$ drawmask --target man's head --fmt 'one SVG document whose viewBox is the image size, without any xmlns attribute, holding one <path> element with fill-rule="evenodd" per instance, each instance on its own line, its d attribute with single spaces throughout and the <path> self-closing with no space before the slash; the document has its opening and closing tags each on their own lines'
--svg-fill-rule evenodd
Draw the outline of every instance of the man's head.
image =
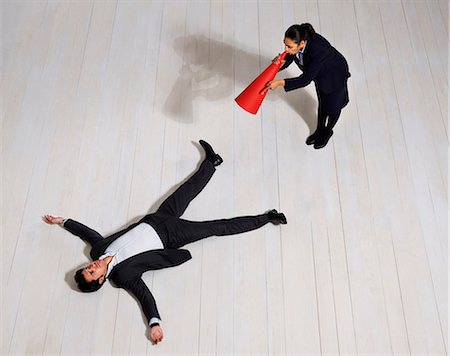
<svg viewBox="0 0 450 356">
<path fill-rule="evenodd" d="M 103 284 L 105 280 L 106 275 L 108 266 L 105 260 L 96 260 L 84 268 L 78 270 L 75 274 L 74 278 L 76 282 L 79 289 L 83 292 L 93 292 L 98 290 Z"/>
</svg>

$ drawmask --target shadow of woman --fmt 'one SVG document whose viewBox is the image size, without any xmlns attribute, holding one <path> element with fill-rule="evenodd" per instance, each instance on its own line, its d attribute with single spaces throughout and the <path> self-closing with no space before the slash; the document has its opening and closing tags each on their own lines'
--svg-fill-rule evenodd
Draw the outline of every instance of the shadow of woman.
<svg viewBox="0 0 450 356">
<path fill-rule="evenodd" d="M 178 55 L 182 60 L 183 64 L 178 77 L 162 108 L 163 113 L 169 117 L 181 122 L 189 123 L 193 122 L 192 101 L 197 97 L 202 97 L 209 101 L 215 101 L 232 96 L 236 84 L 244 88 L 254 80 L 254 75 L 245 69 L 254 66 L 262 67 L 261 71 L 271 63 L 272 59 L 242 50 L 226 43 L 214 40 L 201 35 L 192 35 L 175 38 L 173 47 Z M 285 93 L 281 88 L 268 94 L 265 100 L 274 101 L 283 99 L 304 121 L 312 133 L 316 129 L 317 102 L 306 90 L 299 90 L 294 93 Z"/>
</svg>

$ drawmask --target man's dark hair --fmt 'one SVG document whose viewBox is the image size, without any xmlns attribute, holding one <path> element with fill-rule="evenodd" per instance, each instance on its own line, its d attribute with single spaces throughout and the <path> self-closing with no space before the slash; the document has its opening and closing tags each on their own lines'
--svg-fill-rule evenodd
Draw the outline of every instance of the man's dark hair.
<svg viewBox="0 0 450 356">
<path fill-rule="evenodd" d="M 79 289 L 83 292 L 93 292 L 98 290 L 103 284 L 104 283 L 99 283 L 99 280 L 95 280 L 91 282 L 87 282 L 84 277 L 82 273 L 84 269 L 80 269 L 78 270 L 77 270 L 74 276 L 74 278 L 76 282 Z"/>
<path fill-rule="evenodd" d="M 291 26 L 287 29 L 284 36 L 292 40 L 298 45 L 303 40 L 307 41 L 311 36 L 315 34 L 315 31 L 312 25 L 308 23 L 304 23 L 300 25 L 296 24 Z"/>
</svg>

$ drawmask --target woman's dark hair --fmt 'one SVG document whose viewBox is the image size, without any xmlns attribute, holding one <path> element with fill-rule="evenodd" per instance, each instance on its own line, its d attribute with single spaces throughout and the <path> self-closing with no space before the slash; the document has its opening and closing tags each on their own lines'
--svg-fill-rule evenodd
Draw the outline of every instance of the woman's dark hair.
<svg viewBox="0 0 450 356">
<path fill-rule="evenodd" d="M 99 281 L 95 280 L 91 282 L 87 282 L 84 277 L 82 273 L 83 269 L 78 269 L 80 270 L 77 270 L 74 276 L 74 278 L 76 282 L 79 289 L 83 292 L 93 292 L 98 290 L 103 284 L 99 283 Z"/>
<path fill-rule="evenodd" d="M 298 45 L 302 40 L 306 40 L 307 41 L 311 36 L 315 34 L 315 31 L 312 25 L 308 23 L 304 23 L 300 25 L 296 24 L 291 26 L 287 29 L 284 36 L 292 40 Z"/>
</svg>

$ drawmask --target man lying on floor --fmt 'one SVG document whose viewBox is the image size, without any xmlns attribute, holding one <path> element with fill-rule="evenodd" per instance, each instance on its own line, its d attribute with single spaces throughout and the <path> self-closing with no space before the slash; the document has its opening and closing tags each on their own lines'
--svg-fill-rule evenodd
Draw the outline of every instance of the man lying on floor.
<svg viewBox="0 0 450 356">
<path fill-rule="evenodd" d="M 170 196 L 164 201 L 156 212 L 145 216 L 138 222 L 129 226 L 125 229 L 105 238 L 97 232 L 76 221 L 53 216 L 49 214 L 44 216 L 43 220 L 49 224 L 59 224 L 73 234 L 78 236 L 87 242 L 92 246 L 90 255 L 94 261 L 84 268 L 78 270 L 74 276 L 80 291 L 89 292 L 97 291 L 104 283 L 107 278 L 113 281 L 117 286 L 125 289 L 134 295 L 140 303 L 150 327 L 149 336 L 153 343 L 157 343 L 163 340 L 163 331 L 160 324 L 161 320 L 154 298 L 141 277 L 144 272 L 169 267 L 176 266 L 185 262 L 191 258 L 189 251 L 179 248 L 189 243 L 211 236 L 221 236 L 241 233 L 259 228 L 270 222 L 274 224 L 287 224 L 286 217 L 274 209 L 264 214 L 200 222 L 188 221 L 180 218 L 189 204 L 202 190 L 211 178 L 217 168 L 223 161 L 207 142 L 200 140 L 200 144 L 206 152 L 206 157 L 196 172 Z"/>
</svg>

